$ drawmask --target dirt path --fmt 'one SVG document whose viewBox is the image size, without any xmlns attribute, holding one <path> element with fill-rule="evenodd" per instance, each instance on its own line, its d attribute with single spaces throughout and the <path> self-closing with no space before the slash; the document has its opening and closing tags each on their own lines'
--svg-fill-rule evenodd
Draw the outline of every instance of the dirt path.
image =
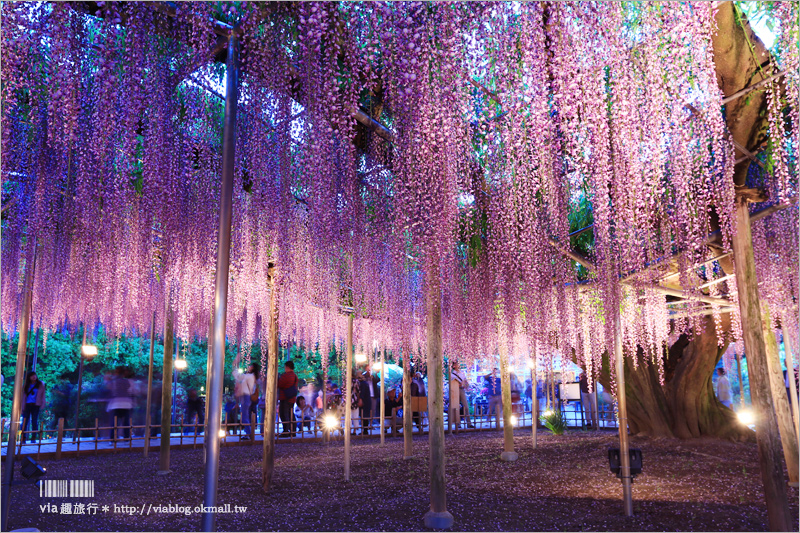
<svg viewBox="0 0 800 533">
<path fill-rule="evenodd" d="M 688 441 L 632 438 L 632 445 L 643 449 L 644 473 L 636 478 L 633 488 L 635 517 L 627 519 L 621 515 L 621 485 L 608 469 L 606 448 L 616 443 L 615 434 L 576 431 L 560 437 L 542 435 L 538 450 L 532 451 L 528 431 L 516 433 L 516 446 L 521 455 L 516 463 L 501 463 L 502 436 L 485 433 L 447 437 L 448 504 L 458 530 L 497 531 L 567 530 L 576 531 L 766 531 L 766 515 L 754 444 L 710 440 Z M 247 512 L 219 515 L 217 529 L 231 531 L 359 531 L 364 530 L 407 531 L 422 530 L 422 516 L 428 510 L 427 439 L 414 439 L 415 460 L 403 461 L 401 439 L 389 439 L 383 449 L 374 441 L 354 443 L 351 485 L 342 481 L 342 444 L 279 444 L 276 451 L 275 489 L 264 495 L 259 486 L 261 446 L 222 448 L 218 504 L 247 507 Z M 94 479 L 95 498 L 43 498 L 35 486 L 14 487 L 10 528 L 35 527 L 43 531 L 179 531 L 200 529 L 200 515 L 155 511 L 154 507 L 171 505 L 193 508 L 202 503 L 202 450 L 172 451 L 172 475 L 157 477 L 157 453 L 146 460 L 134 453 L 44 462 L 50 479 Z M 96 514 L 61 514 L 61 503 L 98 504 Z M 798 513 L 798 490 L 789 490 L 793 513 Z M 59 513 L 42 511 L 40 505 L 55 503 Z"/>
</svg>

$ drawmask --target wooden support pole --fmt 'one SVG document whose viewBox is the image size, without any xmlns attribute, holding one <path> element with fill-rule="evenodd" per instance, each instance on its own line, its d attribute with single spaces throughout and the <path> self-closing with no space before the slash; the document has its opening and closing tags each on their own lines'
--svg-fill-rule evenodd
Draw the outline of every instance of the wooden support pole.
<svg viewBox="0 0 800 533">
<path fill-rule="evenodd" d="M 800 441 L 800 414 L 798 411 L 798 391 L 796 382 L 794 376 L 794 365 L 793 360 L 792 351 L 787 338 L 784 334 L 785 356 L 785 360 L 787 371 L 787 376 L 789 383 L 789 389 L 791 400 L 796 437 L 799 443 Z"/>
<path fill-rule="evenodd" d="M 26 264 L 23 286 L 21 315 L 19 319 L 19 332 L 15 376 L 13 387 L 13 396 L 10 426 L 5 461 L 2 474 L 2 490 L 0 524 L 0 531 L 9 531 L 8 526 L 10 507 L 10 492 L 13 481 L 15 457 L 16 453 L 16 441 L 23 404 L 25 399 L 23 394 L 25 375 L 25 368 L 31 312 L 32 297 L 36 256 L 36 241 L 34 237 L 32 244 L 34 253 L 30 254 L 31 262 L 30 267 Z"/>
<path fill-rule="evenodd" d="M 446 501 L 444 412 L 443 381 L 442 320 L 441 303 L 441 284 L 438 264 L 434 264 L 429 271 L 427 302 L 427 349 L 429 440 L 430 457 L 429 461 L 430 481 L 430 511 L 424 515 L 424 526 L 433 529 L 450 529 L 454 522 L 452 514 L 447 511 Z"/>
<path fill-rule="evenodd" d="M 265 402 L 265 408 L 263 425 L 262 483 L 263 491 L 269 491 L 274 468 L 275 430 L 277 399 L 278 393 L 277 389 L 278 373 L 278 299 L 275 266 L 270 271 L 269 283 L 270 287 L 270 310 L 268 338 L 268 357 L 266 373 Z"/>
<path fill-rule="evenodd" d="M 501 388 L 503 411 L 504 450 L 500 456 L 502 461 L 512 462 L 518 460 L 518 454 L 514 449 L 514 440 L 512 419 L 512 406 L 508 347 L 507 345 L 505 332 L 500 330 L 504 329 L 504 326 L 499 324 L 498 329 L 501 378 Z"/>
<path fill-rule="evenodd" d="M 537 355 L 535 341 L 533 346 L 530 369 L 531 367 L 531 379 L 532 401 L 531 405 L 532 419 L 532 448 L 536 450 L 537 444 L 538 413 L 539 411 L 538 400 L 537 365 Z"/>
<path fill-rule="evenodd" d="M 148 374 L 145 415 L 145 422 L 143 448 L 144 457 L 148 456 L 150 444 L 151 422 L 152 387 L 153 377 L 155 337 L 156 317 L 156 312 L 153 310 L 150 335 Z"/>
<path fill-rule="evenodd" d="M 172 424 L 171 415 L 173 359 L 173 322 L 172 295 L 168 293 L 165 317 L 165 323 L 162 380 L 161 428 L 159 452 L 159 462 L 158 475 L 170 474 L 170 449 Z M 169 288 L 165 289 L 169 292 Z"/>
<path fill-rule="evenodd" d="M 403 455 L 404 459 L 411 459 L 413 456 L 413 424 L 411 406 L 411 377 L 410 354 L 410 348 L 407 348 L 402 355 L 403 359 L 402 398 L 403 404 L 403 436 L 404 440 Z"/>
<path fill-rule="evenodd" d="M 454 360 L 451 356 L 448 361 L 449 365 L 449 377 L 448 381 L 449 387 L 449 398 L 448 421 L 448 427 L 451 437 L 456 432 L 457 434 L 459 422 L 458 416 L 460 401 L 460 388 L 458 382 L 453 379 L 453 364 Z"/>
<path fill-rule="evenodd" d="M 761 321 L 761 312 L 749 216 L 748 205 L 744 198 L 737 195 L 735 209 L 736 232 L 732 240 L 742 329 L 748 364 L 751 398 L 756 417 L 756 434 L 760 467 L 765 494 L 770 531 L 791 531 L 793 527 L 793 517 L 789 509 L 782 465 L 778 429 L 772 403 L 765 342 Z"/>
<path fill-rule="evenodd" d="M 345 382 L 345 398 L 344 402 L 345 416 L 345 427 L 343 428 L 344 444 L 344 477 L 345 481 L 350 481 L 350 473 L 351 445 L 350 441 L 352 416 L 351 409 L 353 390 L 352 375 L 353 353 L 353 313 L 349 312 L 347 319 L 346 350 L 346 367 L 342 375 Z"/>
<path fill-rule="evenodd" d="M 767 360 L 773 403 L 777 420 L 784 457 L 790 482 L 798 483 L 799 454 L 797 437 L 792 419 L 791 409 L 786 391 L 784 379 L 781 368 L 779 350 L 773 329 L 769 310 L 766 303 L 762 303 L 762 324 L 766 347 Z"/>
<path fill-rule="evenodd" d="M 380 426 L 380 445 L 385 446 L 385 398 L 386 394 L 385 389 L 385 373 L 386 368 L 385 361 L 385 351 L 381 349 L 380 354 L 380 420 L 379 419 Z"/>
<path fill-rule="evenodd" d="M 632 491 L 630 469 L 626 397 L 623 348 L 622 347 L 622 329 L 621 312 L 619 308 L 619 304 L 615 304 L 613 311 L 615 345 L 614 346 L 616 370 L 616 378 L 618 413 L 619 438 L 620 442 L 620 472 L 622 480 L 623 494 L 623 507 L 625 516 L 633 516 Z"/>
<path fill-rule="evenodd" d="M 64 430 L 64 418 L 62 417 L 58 419 L 58 424 L 56 450 L 56 459 L 60 461 L 62 454 L 62 449 Z"/>
</svg>

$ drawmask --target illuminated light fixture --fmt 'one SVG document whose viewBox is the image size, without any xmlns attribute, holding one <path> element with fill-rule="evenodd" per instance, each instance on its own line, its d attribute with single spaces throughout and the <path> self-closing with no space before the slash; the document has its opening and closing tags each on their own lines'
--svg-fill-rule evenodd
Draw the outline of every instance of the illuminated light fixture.
<svg viewBox="0 0 800 533">
<path fill-rule="evenodd" d="M 555 413 L 551 410 L 549 409 L 544 411 L 543 416 L 548 417 L 552 416 Z"/>
<path fill-rule="evenodd" d="M 534 369 L 534 362 L 533 360 L 529 360 L 527 364 L 528 368 L 532 370 Z"/>
<path fill-rule="evenodd" d="M 226 435 L 226 433 L 224 429 L 220 429 L 218 433 L 219 438 L 224 438 Z"/>
<path fill-rule="evenodd" d="M 511 425 L 513 426 L 517 426 L 519 421 L 517 416 L 513 415 L 510 418 Z"/>
<path fill-rule="evenodd" d="M 337 417 L 333 415 L 325 415 L 323 423 L 326 430 L 332 430 L 338 427 L 339 421 Z"/>
<path fill-rule="evenodd" d="M 93 345 L 81 345 L 81 352 L 82 356 L 89 360 L 93 358 L 98 355 L 98 350 L 97 346 Z"/>
<path fill-rule="evenodd" d="M 236 372 L 240 374 L 244 372 L 242 370 L 241 368 L 237 368 L 236 371 Z"/>
<path fill-rule="evenodd" d="M 373 372 L 377 372 L 381 371 L 382 363 L 378 362 L 375 362 L 372 366 L 372 370 Z"/>
<path fill-rule="evenodd" d="M 183 358 L 179 358 L 175 360 L 174 365 L 175 369 L 181 371 L 186 369 L 188 365 L 187 361 Z"/>
<path fill-rule="evenodd" d="M 356 353 L 355 356 L 355 360 L 356 364 L 362 364 L 367 362 L 367 358 L 366 354 L 362 353 Z"/>
<path fill-rule="evenodd" d="M 745 425 L 751 425 L 755 423 L 755 417 L 751 410 L 742 410 L 737 413 L 737 417 L 740 422 Z"/>
</svg>

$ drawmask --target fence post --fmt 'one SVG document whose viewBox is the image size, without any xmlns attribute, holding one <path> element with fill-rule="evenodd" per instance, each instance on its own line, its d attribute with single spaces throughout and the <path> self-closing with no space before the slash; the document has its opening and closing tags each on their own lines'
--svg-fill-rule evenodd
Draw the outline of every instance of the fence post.
<svg viewBox="0 0 800 533">
<path fill-rule="evenodd" d="M 56 460 L 61 459 L 63 438 L 64 426 L 64 418 L 59 418 L 58 423 L 58 428 L 56 450 Z"/>
<path fill-rule="evenodd" d="M 99 419 L 95 417 L 95 440 L 94 438 L 95 446 L 95 455 L 99 454 L 98 453 L 99 428 Z M 78 443 L 80 443 L 80 439 L 78 439 Z"/>
</svg>

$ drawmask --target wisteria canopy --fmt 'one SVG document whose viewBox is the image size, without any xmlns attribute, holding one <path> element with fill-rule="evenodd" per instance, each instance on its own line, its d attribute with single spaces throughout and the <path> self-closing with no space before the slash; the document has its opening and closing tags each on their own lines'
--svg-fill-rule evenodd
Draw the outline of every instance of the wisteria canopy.
<svg viewBox="0 0 800 533">
<path fill-rule="evenodd" d="M 444 353 L 467 361 L 494 353 L 503 342 L 518 363 L 535 352 L 545 361 L 569 355 L 595 375 L 603 354 L 614 342 L 609 310 L 621 305 L 625 353 L 653 357 L 674 334 L 697 327 L 699 313 L 731 312 L 734 339 L 740 330 L 734 281 L 707 284 L 721 274 L 717 262 L 705 263 L 708 235 L 719 229 L 723 249 L 730 249 L 734 200 L 734 147 L 728 131 L 710 43 L 716 29 L 713 3 L 517 2 L 292 2 L 288 3 L 2 2 L 2 326 L 8 333 L 18 328 L 23 281 L 34 262 L 33 325 L 50 329 L 102 322 L 112 334 L 148 330 L 154 310 L 162 322 L 169 300 L 176 317 L 176 334 L 185 339 L 208 334 L 213 300 L 220 185 L 223 63 L 216 61 L 233 27 L 243 37 L 235 169 L 228 337 L 246 345 L 266 339 L 270 294 L 267 266 L 276 265 L 281 340 L 320 350 L 344 337 L 344 309 L 354 311 L 356 345 L 424 353 L 426 305 L 433 279 L 441 287 Z M 750 178 L 768 189 L 771 203 L 797 203 L 798 4 L 775 2 L 775 60 L 787 76 L 768 85 L 769 121 L 766 171 Z M 786 332 L 797 332 L 797 207 L 752 222 L 761 294 Z M 678 304 L 659 287 L 662 262 L 671 263 L 685 296 Z"/>
</svg>

